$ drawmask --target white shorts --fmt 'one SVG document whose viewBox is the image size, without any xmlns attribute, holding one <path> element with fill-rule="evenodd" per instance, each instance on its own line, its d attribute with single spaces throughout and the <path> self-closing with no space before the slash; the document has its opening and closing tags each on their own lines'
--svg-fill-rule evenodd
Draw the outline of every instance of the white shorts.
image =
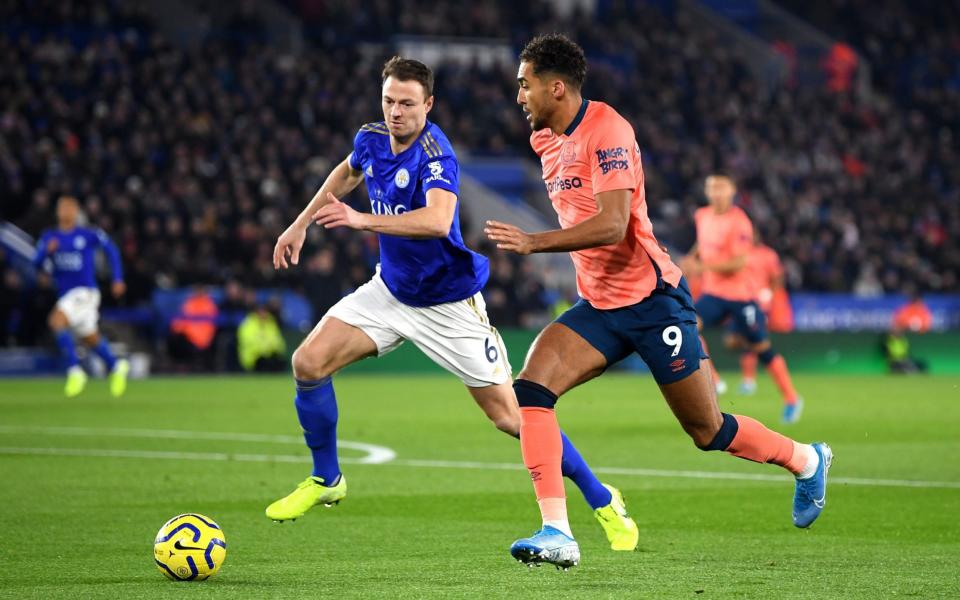
<svg viewBox="0 0 960 600">
<path fill-rule="evenodd" d="M 71 330 L 76 336 L 85 337 L 97 332 L 99 317 L 99 307 L 101 299 L 100 291 L 96 288 L 80 287 L 72 289 L 59 299 L 56 306 L 66 317 Z"/>
<path fill-rule="evenodd" d="M 426 307 L 411 307 L 396 299 L 386 286 L 378 272 L 371 280 L 341 300 L 328 311 L 328 315 L 360 329 L 375 342 L 380 357 L 400 346 L 404 340 L 409 340 L 437 364 L 457 376 L 469 387 L 483 387 L 510 381 L 511 370 L 507 355 L 499 333 L 490 325 L 481 293 L 464 300 Z"/>
</svg>

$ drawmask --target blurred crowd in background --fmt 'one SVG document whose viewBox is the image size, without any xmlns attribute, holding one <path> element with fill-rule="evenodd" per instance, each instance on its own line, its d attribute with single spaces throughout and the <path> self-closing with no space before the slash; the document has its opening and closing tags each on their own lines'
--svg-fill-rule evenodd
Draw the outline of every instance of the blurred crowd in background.
<svg viewBox="0 0 960 600">
<path fill-rule="evenodd" d="M 154 290 L 199 284 L 295 289 L 304 293 L 318 315 L 370 277 L 378 256 L 376 236 L 311 228 L 308 246 L 297 270 L 275 272 L 270 255 L 276 238 L 307 202 L 332 167 L 349 153 L 357 126 L 380 118 L 379 70 L 394 48 L 363 51 L 361 41 L 382 43 L 396 35 L 508 37 L 515 49 L 537 32 L 564 31 L 584 46 L 591 64 L 584 95 L 611 104 L 633 123 L 644 155 L 649 209 L 659 238 L 680 254 L 693 244 L 692 212 L 702 203 L 702 177 L 717 168 L 733 172 L 740 184 L 740 199 L 767 243 L 782 255 L 790 289 L 873 295 L 904 290 L 960 292 L 960 39 L 957 15 L 935 3 L 835 1 L 826 13 L 794 0 L 780 2 L 858 49 L 874 66 L 872 95 L 853 86 L 812 88 L 789 83 L 768 94 L 714 32 L 693 26 L 683 11 L 663 10 L 669 3 L 599 2 L 597 15 L 560 17 L 544 2 L 429 3 L 375 0 L 359 11 L 345 0 L 285 0 L 302 19 L 309 47 L 295 58 L 270 45 L 252 3 L 238 3 L 238 13 L 220 33 L 192 51 L 171 44 L 135 3 L 105 0 L 0 0 L 0 214 L 34 236 L 53 224 L 53 205 L 59 193 L 77 194 L 91 223 L 106 229 L 121 249 L 128 282 L 127 307 L 148 302 Z M 528 145 L 529 128 L 516 105 L 515 62 L 494 66 L 435 64 L 437 103 L 431 115 L 462 154 L 533 157 Z M 500 326 L 533 325 L 549 317 L 559 294 L 546 288 L 528 262 L 493 252 L 473 223 L 463 223 L 469 243 L 492 257 L 491 280 L 485 292 L 491 319 Z M 28 289 L 11 269 L 4 269 L 1 310 L 9 310 Z M 41 320 L 54 297 L 42 279 L 39 298 L 23 309 Z M 360 207 L 367 202 L 361 187 L 352 199 Z"/>
</svg>

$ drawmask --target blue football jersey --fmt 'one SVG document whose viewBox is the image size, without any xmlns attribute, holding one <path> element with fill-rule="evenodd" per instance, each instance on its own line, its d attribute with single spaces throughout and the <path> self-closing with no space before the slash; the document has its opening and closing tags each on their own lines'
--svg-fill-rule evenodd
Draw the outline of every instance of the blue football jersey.
<svg viewBox="0 0 960 600">
<path fill-rule="evenodd" d="M 123 281 L 122 266 L 118 249 L 103 230 L 77 227 L 69 231 L 55 229 L 45 230 L 38 241 L 34 264 L 36 268 L 41 268 L 49 257 L 51 262 L 53 276 L 57 286 L 58 294 L 62 296 L 72 289 L 80 287 L 97 287 L 95 272 L 95 257 L 97 249 L 102 249 L 108 257 L 111 267 L 113 281 Z M 52 252 L 47 252 L 52 239 L 57 242 Z"/>
<path fill-rule="evenodd" d="M 428 120 L 418 139 L 407 149 L 395 156 L 391 150 L 389 133 L 383 121 L 363 125 L 355 138 L 353 151 L 348 159 L 351 168 L 364 173 L 373 214 L 397 215 L 426 206 L 426 192 L 434 187 L 459 195 L 459 165 L 450 143 L 439 127 Z M 450 231 L 445 238 L 415 239 L 379 233 L 381 277 L 392 294 L 404 304 L 421 307 L 462 300 L 474 296 L 485 284 L 489 274 L 489 260 L 467 248 L 459 230 L 459 199 Z"/>
</svg>

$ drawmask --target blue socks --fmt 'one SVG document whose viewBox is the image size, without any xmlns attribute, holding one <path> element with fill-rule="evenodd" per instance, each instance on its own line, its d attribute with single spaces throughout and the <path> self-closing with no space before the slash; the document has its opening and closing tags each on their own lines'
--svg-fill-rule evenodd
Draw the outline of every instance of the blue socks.
<svg viewBox="0 0 960 600">
<path fill-rule="evenodd" d="M 585 499 L 592 509 L 604 507 L 612 502 L 612 494 L 596 477 L 572 443 L 562 431 L 561 433 L 563 452 L 561 466 L 562 474 L 573 481 L 581 491 Z"/>
<path fill-rule="evenodd" d="M 338 419 L 338 410 L 332 380 L 328 377 L 323 379 L 311 381 L 296 380 L 296 393 L 295 404 L 300 424 L 304 432 L 304 439 L 311 452 L 314 464 L 312 475 L 322 479 L 325 485 L 330 486 L 334 485 L 341 473 L 338 460 L 336 430 Z"/>
<path fill-rule="evenodd" d="M 74 341 L 71 332 L 65 329 L 56 334 L 56 342 L 61 354 L 64 358 L 68 369 L 79 365 L 79 361 L 76 352 Z"/>
<path fill-rule="evenodd" d="M 109 346 L 105 338 L 100 337 L 100 340 L 93 350 L 104 362 L 108 372 L 112 372 L 116 364 L 116 358 L 109 348 Z"/>
</svg>

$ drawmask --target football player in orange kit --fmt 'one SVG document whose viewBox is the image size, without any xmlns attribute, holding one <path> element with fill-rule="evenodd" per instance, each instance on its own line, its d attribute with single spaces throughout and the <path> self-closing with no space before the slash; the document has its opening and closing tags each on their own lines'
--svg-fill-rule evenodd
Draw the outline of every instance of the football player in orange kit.
<svg viewBox="0 0 960 600">
<path fill-rule="evenodd" d="M 793 329 L 793 316 L 784 282 L 784 269 L 780 258 L 775 250 L 763 243 L 756 228 L 754 234 L 754 244 L 748 253 L 746 268 L 752 278 L 756 292 L 756 299 L 760 309 L 766 317 L 769 331 L 777 333 L 787 333 Z M 734 330 L 731 322 L 731 329 L 725 337 L 725 345 L 730 350 L 743 350 L 740 359 L 742 379 L 739 392 L 744 395 L 752 395 L 756 390 L 756 369 L 758 361 L 757 353 L 750 350 L 748 342 Z"/>
<path fill-rule="evenodd" d="M 766 318 L 757 301 L 758 289 L 747 265 L 749 254 L 754 245 L 753 226 L 745 212 L 733 203 L 737 187 L 729 175 L 718 173 L 706 177 L 704 189 L 709 205 L 696 210 L 697 243 L 693 252 L 697 257 L 703 274 L 702 293 L 696 304 L 700 328 L 716 326 L 729 319 L 736 334 L 747 342 L 747 349 L 756 353 L 760 362 L 767 368 L 778 387 L 784 400 L 783 421 L 792 424 L 799 419 L 802 408 L 802 400 L 794 389 L 785 360 L 772 349 L 767 330 Z"/>
<path fill-rule="evenodd" d="M 583 49 L 561 34 L 548 34 L 532 39 L 520 54 L 518 101 L 533 131 L 530 142 L 542 165 L 544 182 L 562 228 L 533 234 L 508 224 L 488 220 L 484 231 L 499 249 L 524 255 L 536 252 L 571 252 L 581 300 L 539 334 L 514 385 L 521 412 L 521 451 L 535 490 L 544 525 L 532 537 L 516 540 L 509 551 L 517 560 L 531 564 L 545 562 L 567 568 L 580 562 L 580 552 L 569 526 L 560 466 L 562 446 L 555 408 L 559 395 L 602 374 L 608 366 L 636 351 L 648 365 L 671 409 L 698 449 L 725 451 L 743 459 L 780 465 L 797 476 L 792 520 L 797 527 L 808 527 L 819 515 L 825 503 L 826 475 L 833 455 L 827 444 L 801 444 L 772 431 L 750 417 L 721 413 L 702 353 L 692 298 L 679 270 L 655 239 L 647 212 L 640 152 L 632 126 L 607 103 L 585 99 L 580 92 L 587 72 Z"/>
</svg>

